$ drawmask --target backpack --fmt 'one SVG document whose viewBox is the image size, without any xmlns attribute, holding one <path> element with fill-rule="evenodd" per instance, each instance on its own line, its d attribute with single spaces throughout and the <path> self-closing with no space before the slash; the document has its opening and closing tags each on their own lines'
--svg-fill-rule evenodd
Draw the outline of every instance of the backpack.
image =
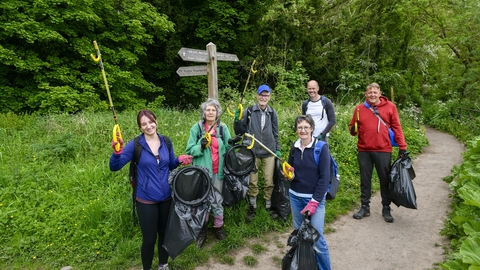
<svg viewBox="0 0 480 270">
<path fill-rule="evenodd" d="M 218 123 L 216 125 L 220 127 L 220 137 L 217 137 L 217 139 L 220 138 L 223 142 L 224 134 L 224 127 L 219 120 Z M 197 135 L 197 140 L 201 138 L 203 134 L 202 133 L 202 127 L 203 123 L 200 119 L 197 123 L 200 131 Z M 210 136 L 215 137 L 216 137 L 216 134 L 213 134 Z"/>
<path fill-rule="evenodd" d="M 327 200 L 331 200 L 335 198 L 337 193 L 340 181 L 340 176 L 338 172 L 338 165 L 337 163 L 331 154 L 330 155 L 331 164 L 330 171 L 330 179 L 327 191 L 326 198 Z M 323 146 L 326 144 L 324 141 L 318 140 L 315 145 L 314 150 L 314 158 L 318 166 L 319 160 Z"/>
<path fill-rule="evenodd" d="M 130 163 L 129 176 L 130 183 L 132 186 L 132 214 L 134 225 L 135 227 L 137 223 L 136 206 L 136 200 L 137 178 L 137 169 L 136 164 L 137 166 L 142 151 L 142 147 L 140 143 L 140 136 L 138 136 L 134 138 L 134 150 L 133 157 Z M 170 152 L 172 147 L 172 142 L 170 138 L 166 136 L 163 136 L 167 146 L 168 152 Z"/>
<path fill-rule="evenodd" d="M 326 108 L 326 98 L 323 94 L 321 97 L 322 107 L 323 105 L 323 107 L 321 119 L 323 119 Z M 307 106 L 310 101 L 310 99 L 307 99 L 302 105 L 302 115 L 305 115 L 307 110 Z"/>
</svg>

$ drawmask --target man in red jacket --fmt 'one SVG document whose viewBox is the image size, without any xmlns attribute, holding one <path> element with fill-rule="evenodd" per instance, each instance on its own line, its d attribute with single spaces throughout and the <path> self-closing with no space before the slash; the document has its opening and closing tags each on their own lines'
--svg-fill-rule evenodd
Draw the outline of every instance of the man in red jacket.
<svg viewBox="0 0 480 270">
<path fill-rule="evenodd" d="M 358 135 L 358 160 L 360 169 L 361 185 L 361 209 L 353 215 L 353 218 L 360 219 L 370 215 L 371 181 L 374 164 L 380 181 L 380 188 L 383 208 L 382 214 L 386 222 L 393 222 L 390 205 L 391 201 L 389 197 L 389 175 L 391 163 L 392 149 L 388 129 L 390 126 L 395 133 L 394 137 L 399 147 L 399 158 L 405 155 L 407 146 L 401 126 L 399 115 L 395 105 L 382 95 L 380 87 L 377 83 L 372 83 L 366 87 L 365 96 L 365 102 L 356 106 L 349 126 L 351 135 L 354 136 Z"/>
</svg>

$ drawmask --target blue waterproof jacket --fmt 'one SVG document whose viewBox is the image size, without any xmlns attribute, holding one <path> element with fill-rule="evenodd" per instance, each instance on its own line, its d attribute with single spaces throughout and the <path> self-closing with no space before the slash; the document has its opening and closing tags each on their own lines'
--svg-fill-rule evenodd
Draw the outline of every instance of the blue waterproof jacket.
<svg viewBox="0 0 480 270">
<path fill-rule="evenodd" d="M 142 151 L 137 166 L 137 198 L 144 200 L 156 202 L 164 201 L 171 197 L 171 191 L 168 183 L 168 179 L 170 171 L 178 167 L 179 163 L 178 158 L 175 157 L 174 152 L 173 145 L 169 151 L 163 136 L 158 133 L 161 143 L 158 151 L 160 158 L 157 165 L 157 159 L 151 151 L 145 139 L 144 134 L 140 134 L 140 143 L 142 146 Z M 134 149 L 134 140 L 130 140 L 125 146 L 121 154 L 119 155 L 112 153 L 110 160 L 110 170 L 115 172 L 119 170 L 133 159 Z"/>
</svg>

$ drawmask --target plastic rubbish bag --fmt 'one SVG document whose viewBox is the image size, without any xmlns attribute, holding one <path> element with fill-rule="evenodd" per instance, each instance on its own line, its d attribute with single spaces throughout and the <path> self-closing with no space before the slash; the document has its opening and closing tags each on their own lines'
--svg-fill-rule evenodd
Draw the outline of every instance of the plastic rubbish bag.
<svg viewBox="0 0 480 270">
<path fill-rule="evenodd" d="M 224 166 L 224 178 L 222 191 L 223 199 L 223 207 L 230 207 L 237 203 L 241 201 L 245 198 L 248 191 L 248 187 L 250 182 L 250 175 L 240 176 L 233 174 Z"/>
<path fill-rule="evenodd" d="M 164 242 L 162 246 L 166 249 L 172 259 L 174 259 L 193 242 L 203 226 L 211 204 L 214 203 L 221 203 L 221 195 L 218 190 L 211 185 L 211 181 L 207 168 L 196 166 L 188 166 L 171 172 L 169 178 L 169 183 L 172 190 L 172 199 L 171 208 L 169 214 Z"/>
<path fill-rule="evenodd" d="M 224 173 L 224 178 L 222 190 L 223 200 L 223 207 L 230 207 L 244 199 L 248 191 L 248 187 L 250 182 L 250 172 L 256 172 L 255 163 L 255 156 L 252 150 L 248 149 L 243 145 L 235 145 L 227 151 L 224 161 L 225 165 L 223 169 Z"/>
<path fill-rule="evenodd" d="M 282 270 L 318 270 L 318 265 L 316 261 L 315 252 L 313 245 L 320 238 L 320 234 L 311 224 L 307 213 L 304 220 L 300 226 L 299 230 L 294 230 L 287 241 L 287 245 L 292 246 L 292 247 L 285 255 L 282 260 Z"/>
<path fill-rule="evenodd" d="M 282 170 L 280 162 L 277 158 L 275 162 L 274 179 L 274 189 L 272 193 L 271 200 L 272 203 L 271 208 L 276 211 L 283 220 L 286 222 L 291 211 L 289 196 L 289 191 L 290 183 L 282 173 Z"/>
<path fill-rule="evenodd" d="M 412 165 L 412 161 L 407 152 L 407 156 L 402 158 L 398 158 L 392 165 L 389 177 L 390 177 L 389 189 L 390 193 L 390 198 L 394 204 L 398 207 L 402 206 L 413 209 L 417 209 L 416 199 L 416 195 L 412 181 L 415 177 L 415 173 Z"/>
</svg>

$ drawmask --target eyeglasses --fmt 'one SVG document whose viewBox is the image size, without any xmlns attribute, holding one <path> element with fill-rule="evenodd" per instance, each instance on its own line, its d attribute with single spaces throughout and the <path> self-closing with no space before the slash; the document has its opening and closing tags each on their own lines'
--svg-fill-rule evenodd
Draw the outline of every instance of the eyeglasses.
<svg viewBox="0 0 480 270">
<path fill-rule="evenodd" d="M 297 127 L 298 132 L 299 131 L 303 130 L 307 131 L 312 128 L 310 126 L 300 127 L 301 126 Z"/>
<path fill-rule="evenodd" d="M 267 98 L 271 96 L 270 95 L 266 95 L 260 94 L 258 95 L 263 98 Z"/>
</svg>

